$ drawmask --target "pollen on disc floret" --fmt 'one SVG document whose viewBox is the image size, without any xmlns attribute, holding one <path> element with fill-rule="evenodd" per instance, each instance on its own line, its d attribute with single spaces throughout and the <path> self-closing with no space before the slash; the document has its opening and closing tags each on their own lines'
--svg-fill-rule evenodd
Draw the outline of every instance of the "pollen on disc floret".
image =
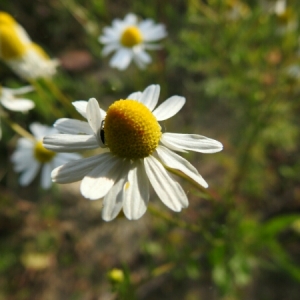
<svg viewBox="0 0 300 300">
<path fill-rule="evenodd" d="M 105 125 L 104 129 L 105 133 L 105 142 L 112 153 L 122 158 L 135 159 L 143 158 L 148 156 L 157 148 L 161 135 L 161 129 L 156 119 L 149 109 L 145 105 L 134 100 L 118 100 L 109 107 L 105 120 Z"/>
</svg>

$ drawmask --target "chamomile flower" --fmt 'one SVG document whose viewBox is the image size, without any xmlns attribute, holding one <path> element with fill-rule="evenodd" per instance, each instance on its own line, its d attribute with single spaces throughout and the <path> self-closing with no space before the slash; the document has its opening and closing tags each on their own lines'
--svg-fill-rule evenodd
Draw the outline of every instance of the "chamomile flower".
<svg viewBox="0 0 300 300">
<path fill-rule="evenodd" d="M 22 173 L 19 181 L 22 186 L 26 186 L 30 184 L 41 169 L 41 184 L 42 188 L 46 189 L 50 188 L 52 182 L 51 179 L 51 170 L 70 161 L 79 159 L 81 156 L 75 153 L 60 153 L 58 154 L 52 151 L 45 149 L 42 142 L 43 137 L 48 134 L 52 134 L 58 132 L 55 128 L 42 125 L 38 123 L 32 123 L 30 126 L 30 131 L 34 134 L 34 139 L 21 138 L 18 140 L 17 147 L 11 158 L 14 165 L 14 171 Z"/>
<path fill-rule="evenodd" d="M 27 111 L 32 109 L 35 105 L 33 101 L 32 100 L 21 97 L 19 96 L 32 91 L 34 89 L 30 86 L 27 86 L 19 88 L 13 89 L 5 87 L 0 86 L 0 104 L 5 108 L 12 111 L 27 112 Z M 1 126 L 0 128 L 0 139 L 1 137 Z"/>
<path fill-rule="evenodd" d="M 127 14 L 123 20 L 117 19 L 114 20 L 111 27 L 105 27 L 103 30 L 103 34 L 98 38 L 99 42 L 105 45 L 101 53 L 105 56 L 115 51 L 115 53 L 111 59 L 110 66 L 122 70 L 126 69 L 132 60 L 136 63 L 138 67 L 143 68 L 151 62 L 151 56 L 144 50 L 160 49 L 159 45 L 153 43 L 167 36 L 167 33 L 163 24 L 155 24 L 153 20 L 149 19 L 139 21 L 136 15 L 132 14 Z"/>
<path fill-rule="evenodd" d="M 173 211 L 179 211 L 188 206 L 188 199 L 183 189 L 167 169 L 173 169 L 183 173 L 192 180 L 204 187 L 208 186 L 196 169 L 187 160 L 175 153 L 175 151 L 182 152 L 193 151 L 205 153 L 214 153 L 222 150 L 222 144 L 215 140 L 199 135 L 162 132 L 158 122 L 168 119 L 176 114 L 185 103 L 185 98 L 178 96 L 172 96 L 156 108 L 161 88 L 157 85 L 151 85 L 142 92 L 136 92 L 130 95 L 124 100 L 115 101 L 106 112 L 100 109 L 96 99 L 92 98 L 88 101 L 78 101 L 72 103 L 78 111 L 88 122 L 65 118 L 57 120 L 54 126 L 62 133 L 45 137 L 43 142 L 45 147 L 51 151 L 66 152 L 100 148 L 107 148 L 107 152 L 65 164 L 52 171 L 52 181 L 60 183 L 69 183 L 82 180 L 80 189 L 83 196 L 92 200 L 104 198 L 103 203 L 102 218 L 107 221 L 114 219 L 122 208 L 126 217 L 130 219 L 138 219 L 145 213 L 149 199 L 150 183 L 163 203 Z"/>
<path fill-rule="evenodd" d="M 56 69 L 58 65 L 58 61 L 54 59 L 50 59 L 41 47 L 33 42 L 31 40 L 24 28 L 20 25 L 8 14 L 4 12 L 0 12 L 0 59 L 4 61 L 17 75 L 25 79 L 30 80 L 32 79 L 52 77 L 56 73 Z"/>
</svg>

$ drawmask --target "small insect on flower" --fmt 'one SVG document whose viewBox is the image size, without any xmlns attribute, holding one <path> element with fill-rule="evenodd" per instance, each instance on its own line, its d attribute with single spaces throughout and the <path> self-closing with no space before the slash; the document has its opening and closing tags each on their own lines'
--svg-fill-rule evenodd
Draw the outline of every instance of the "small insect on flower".
<svg viewBox="0 0 300 300">
<path fill-rule="evenodd" d="M 180 96 L 172 96 L 156 108 L 160 91 L 159 85 L 151 85 L 142 92 L 131 93 L 126 99 L 120 99 L 111 104 L 106 112 L 101 109 L 96 99 L 92 98 L 88 101 L 77 101 L 72 103 L 78 111 L 88 122 L 65 118 L 57 120 L 54 125 L 61 134 L 46 136 L 43 142 L 47 149 L 58 152 L 70 152 L 90 149 L 105 148 L 109 150 L 94 156 L 71 162 L 52 170 L 52 181 L 60 183 L 69 183 L 82 180 L 80 189 L 83 196 L 92 200 L 103 198 L 102 218 L 107 221 L 114 219 L 123 208 L 124 213 L 127 218 L 133 220 L 139 219 L 146 211 L 150 196 L 150 183 L 158 196 L 165 205 L 174 211 L 179 211 L 188 206 L 188 199 L 183 189 L 169 170 L 179 171 L 191 180 L 205 188 L 209 187 L 195 167 L 175 152 L 185 152 L 189 150 L 204 153 L 214 153 L 222 150 L 223 146 L 220 142 L 200 135 L 162 132 L 159 122 L 171 118 L 185 105 L 185 98 Z"/>
<path fill-rule="evenodd" d="M 100 136 L 102 142 L 105 146 L 105 135 L 104 126 L 105 122 L 104 119 L 101 123 Z"/>
</svg>

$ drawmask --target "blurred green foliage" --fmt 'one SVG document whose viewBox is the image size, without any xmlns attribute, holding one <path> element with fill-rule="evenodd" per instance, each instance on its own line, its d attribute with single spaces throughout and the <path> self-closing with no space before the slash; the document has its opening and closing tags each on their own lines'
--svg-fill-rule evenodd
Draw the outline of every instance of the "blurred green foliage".
<svg viewBox="0 0 300 300">
<path fill-rule="evenodd" d="M 164 123 L 169 131 L 199 133 L 220 140 L 224 145 L 224 151 L 217 155 L 205 157 L 198 154 L 186 154 L 210 183 L 209 195 L 203 194 L 188 184 L 183 185 L 189 193 L 190 207 L 180 214 L 169 214 L 164 207 L 157 206 L 147 220 L 147 230 L 132 235 L 114 255 L 110 253 L 120 244 L 107 225 L 100 220 L 100 213 L 78 196 L 58 192 L 54 186 L 51 196 L 38 189 L 37 181 L 24 190 L 17 186 L 17 175 L 12 172 L 9 157 L 16 139 L 11 130 L 4 125 L 0 153 L 6 159 L 1 159 L 0 234 L 0 299 L 49 299 L 45 295 L 58 276 L 67 286 L 51 293 L 60 299 L 97 299 L 105 294 L 103 290 L 113 290 L 117 299 L 259 299 L 283 300 L 282 291 L 287 291 L 284 300 L 298 300 L 300 289 L 300 237 L 299 132 L 300 86 L 299 29 L 300 13 L 297 0 L 287 1 L 287 9 L 284 14 L 277 14 L 271 9 L 277 1 L 223 0 L 153 1 L 145 3 L 140 1 L 68 0 L 34 1 L 35 5 L 20 1 L 3 0 L 0 8 L 12 14 L 26 29 L 34 40 L 43 46 L 51 56 L 62 58 L 62 68 L 53 81 L 72 101 L 96 97 L 105 109 L 113 101 L 156 82 L 162 86 L 161 100 L 175 94 L 187 97 L 187 103 L 180 116 Z M 103 27 L 109 25 L 113 18 L 123 18 L 129 11 L 165 24 L 169 34 L 164 43 L 164 49 L 152 53 L 153 63 L 144 71 L 132 66 L 123 72 L 110 69 L 107 58 L 101 58 L 101 47 L 96 40 Z M 56 118 L 55 110 L 64 116 L 70 116 L 70 112 L 60 106 L 52 90 L 40 81 L 41 93 L 32 96 L 37 108 L 26 116 L 11 114 L 11 118 L 26 128 L 32 120 L 52 125 Z M 1 84 L 13 87 L 24 83 L 1 64 L 0 75 Z M 119 285 L 109 282 L 105 274 L 114 267 L 123 268 L 125 279 Z M 66 67 L 66 59 L 75 54 L 73 60 L 77 60 L 78 50 L 83 51 L 88 59 L 87 65 L 70 68 Z M 121 228 L 127 221 L 121 218 L 114 222 Z M 123 259 L 123 251 L 132 255 L 130 259 Z M 108 232 L 106 237 L 101 236 L 99 231 Z M 130 231 L 137 230 L 133 223 Z M 50 106 L 54 113 L 49 113 Z"/>
</svg>

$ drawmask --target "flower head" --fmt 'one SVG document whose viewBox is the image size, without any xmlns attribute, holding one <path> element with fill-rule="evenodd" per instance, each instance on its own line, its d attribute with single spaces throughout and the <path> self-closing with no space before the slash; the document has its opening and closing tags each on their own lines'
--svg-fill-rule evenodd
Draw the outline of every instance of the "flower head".
<svg viewBox="0 0 300 300">
<path fill-rule="evenodd" d="M 12 89 L 5 87 L 0 86 L 0 104 L 7 109 L 13 111 L 27 112 L 27 111 L 32 109 L 35 105 L 33 101 L 22 97 L 15 97 L 32 91 L 34 89 L 30 86 L 26 86 L 21 88 L 13 89 Z M 0 128 L 0 139 L 1 137 L 1 126 Z"/>
<path fill-rule="evenodd" d="M 44 147 L 42 141 L 43 137 L 48 134 L 56 133 L 58 131 L 52 127 L 45 126 L 38 123 L 32 123 L 29 128 L 33 134 L 35 139 L 31 140 L 26 138 L 20 138 L 18 141 L 17 148 L 13 154 L 11 159 L 14 164 L 14 170 L 17 172 L 21 172 L 20 183 L 23 187 L 31 183 L 41 168 L 41 184 L 42 188 L 47 189 L 51 187 L 51 170 L 72 160 L 80 159 L 80 155 L 75 153 L 60 153 L 58 154 L 45 148 Z"/>
<path fill-rule="evenodd" d="M 163 133 L 158 122 L 165 120 L 175 115 L 185 105 L 185 98 L 178 96 L 172 96 L 156 108 L 161 88 L 157 85 L 151 85 L 142 92 L 137 92 L 130 95 L 125 99 L 118 100 L 111 105 L 106 112 L 99 108 L 98 103 L 94 97 L 87 101 L 77 101 L 73 103 L 78 112 L 87 119 L 87 122 L 67 118 L 57 120 L 54 126 L 62 133 L 44 137 L 44 146 L 51 151 L 64 152 L 72 152 L 86 149 L 107 148 L 107 152 L 66 164 L 57 168 L 52 171 L 52 181 L 60 183 L 68 183 L 81 180 L 81 192 L 83 196 L 92 200 L 104 198 L 102 216 L 104 220 L 109 221 L 115 218 L 123 207 L 127 219 L 138 219 L 145 213 L 149 199 L 149 182 L 159 197 L 166 206 L 175 211 L 179 211 L 183 208 L 188 206 L 187 196 L 182 188 L 167 169 L 173 169 L 181 172 L 194 181 L 204 187 L 208 186 L 196 169 L 185 159 L 178 155 L 174 151 L 182 152 L 193 151 L 205 153 L 214 153 L 222 150 L 222 143 L 200 135 L 190 134 Z"/>
<path fill-rule="evenodd" d="M 166 37 L 167 33 L 163 24 L 155 24 L 150 18 L 143 21 L 138 21 L 137 15 L 129 14 L 125 16 L 124 20 L 117 19 L 112 22 L 112 27 L 105 27 L 103 31 L 104 33 L 99 38 L 99 42 L 105 45 L 102 52 L 103 55 L 107 55 L 114 51 L 116 51 L 111 60 L 110 65 L 121 70 L 126 69 L 132 60 L 141 68 L 143 68 L 151 62 L 151 58 L 145 50 L 149 49 L 158 49 L 159 46 L 152 43 Z"/>
<path fill-rule="evenodd" d="M 8 14 L 4 12 L 0 12 L 0 59 L 4 61 L 16 74 L 25 79 L 34 79 L 42 77 L 51 77 L 56 73 L 56 69 L 58 65 L 58 60 L 51 60 L 41 47 L 31 41 L 31 40 L 24 28 L 20 25 Z"/>
<path fill-rule="evenodd" d="M 20 88 L 12 89 L 5 87 L 1 87 L 0 85 L 0 102 L 2 106 L 9 110 L 14 111 L 27 112 L 27 111 L 32 109 L 35 105 L 33 101 L 22 97 L 15 97 L 23 94 L 33 91 L 33 88 L 31 86 L 27 86 Z"/>
</svg>

